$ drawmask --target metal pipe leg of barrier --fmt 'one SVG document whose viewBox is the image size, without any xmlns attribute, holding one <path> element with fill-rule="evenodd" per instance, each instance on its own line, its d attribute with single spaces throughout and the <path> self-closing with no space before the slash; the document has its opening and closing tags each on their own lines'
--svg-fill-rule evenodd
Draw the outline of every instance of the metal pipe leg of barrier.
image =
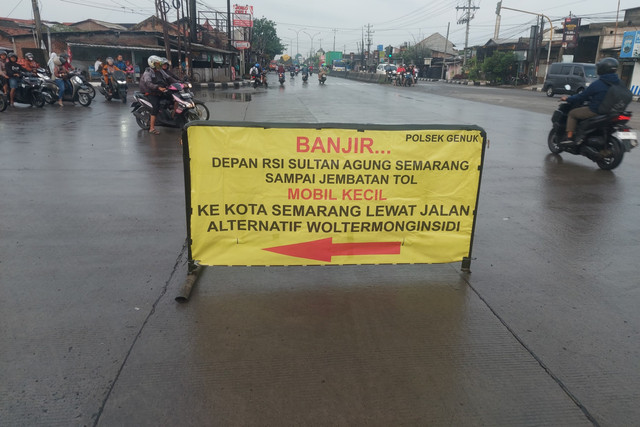
<svg viewBox="0 0 640 427">
<path fill-rule="evenodd" d="M 194 270 L 187 274 L 187 277 L 180 290 L 178 296 L 176 296 L 175 300 L 182 303 L 188 301 L 193 287 L 197 281 L 201 272 L 202 272 L 204 266 L 197 266 Z"/>
</svg>

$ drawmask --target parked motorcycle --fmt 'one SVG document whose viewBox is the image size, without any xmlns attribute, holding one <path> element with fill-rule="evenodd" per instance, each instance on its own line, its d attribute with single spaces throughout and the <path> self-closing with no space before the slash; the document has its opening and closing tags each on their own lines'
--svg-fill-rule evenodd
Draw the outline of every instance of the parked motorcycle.
<svg viewBox="0 0 640 427">
<path fill-rule="evenodd" d="M 285 81 L 285 74 L 283 73 L 279 73 L 278 76 L 279 82 L 281 86 L 283 86 Z"/>
<path fill-rule="evenodd" d="M 184 84 L 180 83 L 174 83 L 168 87 L 164 97 L 160 100 L 159 111 L 156 117 L 156 126 L 164 126 L 168 127 L 181 128 L 188 122 L 201 119 L 190 92 L 186 90 Z M 132 109 L 132 113 L 135 117 L 137 123 L 141 129 L 148 130 L 150 126 L 150 120 L 151 112 L 153 108 L 151 103 L 143 93 L 135 91 L 134 96 L 135 101 L 131 105 Z"/>
<path fill-rule="evenodd" d="M 43 85 L 44 83 L 42 79 L 31 73 L 22 73 L 15 93 L 14 101 L 23 104 L 30 104 L 36 107 L 40 108 L 44 106 L 46 101 L 42 93 Z"/>
<path fill-rule="evenodd" d="M 98 90 L 104 95 L 107 101 L 110 101 L 112 99 L 118 99 L 122 101 L 122 103 L 126 103 L 127 99 L 127 83 L 126 76 L 124 72 L 120 70 L 115 70 L 110 76 L 110 85 L 105 84 L 104 79 L 101 80 L 101 85 Z"/>
<path fill-rule="evenodd" d="M 65 82 L 65 91 L 63 95 L 63 101 L 77 102 L 81 105 L 86 107 L 90 105 L 92 101 L 90 89 L 83 81 L 78 70 L 72 70 L 68 72 L 67 84 Z M 37 74 L 43 81 L 43 86 L 42 93 L 47 103 L 52 104 L 58 101 L 59 89 L 54 79 L 51 78 L 44 68 L 37 69 Z"/>
<path fill-rule="evenodd" d="M 632 115 L 629 111 L 596 116 L 592 118 L 581 121 L 578 125 L 575 135 L 576 144 L 560 144 L 566 132 L 566 124 L 569 110 L 578 107 L 566 102 L 562 102 L 552 116 L 553 126 L 548 136 L 548 147 L 552 153 L 558 154 L 564 151 L 571 154 L 584 156 L 595 162 L 602 170 L 611 170 L 619 166 L 623 159 L 624 153 L 638 146 L 637 133 L 627 125 Z"/>
</svg>

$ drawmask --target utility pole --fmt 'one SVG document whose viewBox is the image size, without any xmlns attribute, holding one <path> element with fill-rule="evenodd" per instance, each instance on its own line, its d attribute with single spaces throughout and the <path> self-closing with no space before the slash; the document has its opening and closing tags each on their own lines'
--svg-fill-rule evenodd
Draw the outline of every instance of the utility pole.
<svg viewBox="0 0 640 427">
<path fill-rule="evenodd" d="M 332 29 L 333 33 L 334 33 L 333 42 L 333 50 L 334 52 L 336 48 L 335 46 L 336 34 L 338 30 L 339 29 Z"/>
<path fill-rule="evenodd" d="M 168 31 L 167 17 L 168 7 L 168 3 L 164 2 L 160 0 L 156 0 L 155 4 L 156 6 L 156 12 L 162 21 L 163 33 L 164 42 L 165 48 L 165 54 L 167 59 L 171 59 L 170 46 L 170 41 Z"/>
<path fill-rule="evenodd" d="M 35 23 L 36 41 L 36 48 L 41 50 L 42 45 L 42 41 L 41 22 L 38 4 L 36 0 L 32 0 L 32 5 Z M 48 60 L 48 55 L 45 51 L 45 60 L 49 61 Z"/>
<path fill-rule="evenodd" d="M 460 6 L 456 7 L 456 10 L 465 10 L 465 14 L 463 16 L 458 22 L 458 24 L 466 23 L 465 43 L 463 61 L 463 66 L 466 65 L 469 33 L 470 22 L 473 17 L 470 12 L 476 10 L 480 8 L 471 5 L 471 0 L 468 0 L 468 6 Z"/>
<path fill-rule="evenodd" d="M 450 22 L 449 22 L 447 27 L 447 31 L 445 40 L 444 53 L 440 79 L 442 80 L 444 75 L 445 66 L 447 49 L 449 32 L 450 28 Z"/>
<path fill-rule="evenodd" d="M 547 70 L 550 65 L 550 57 L 552 45 L 553 34 L 554 32 L 553 25 L 549 17 L 543 14 L 525 11 L 523 10 L 506 7 L 502 6 L 502 9 L 505 9 L 522 13 L 534 15 L 539 16 L 548 20 L 550 27 L 549 43 L 547 55 Z"/>
<path fill-rule="evenodd" d="M 371 36 L 373 32 L 371 29 L 371 24 L 368 24 L 367 27 L 367 52 L 370 53 L 371 51 L 371 45 L 372 43 Z"/>
</svg>

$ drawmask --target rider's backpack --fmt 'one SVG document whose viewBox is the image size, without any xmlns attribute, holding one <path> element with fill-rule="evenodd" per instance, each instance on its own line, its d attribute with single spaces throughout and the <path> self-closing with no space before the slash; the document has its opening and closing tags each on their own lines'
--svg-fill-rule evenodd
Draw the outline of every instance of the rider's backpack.
<svg viewBox="0 0 640 427">
<path fill-rule="evenodd" d="M 632 92 L 628 89 L 620 82 L 616 84 L 602 80 L 609 88 L 603 100 L 599 106 L 598 110 L 598 114 L 622 113 L 631 101 L 633 96 Z"/>
</svg>

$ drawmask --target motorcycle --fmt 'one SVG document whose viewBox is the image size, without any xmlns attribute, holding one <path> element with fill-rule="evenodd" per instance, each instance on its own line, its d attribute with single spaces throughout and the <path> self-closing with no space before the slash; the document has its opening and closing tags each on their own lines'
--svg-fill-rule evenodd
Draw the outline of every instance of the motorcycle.
<svg viewBox="0 0 640 427">
<path fill-rule="evenodd" d="M 104 95 L 107 101 L 110 101 L 112 99 L 118 99 L 122 101 L 122 103 L 126 103 L 127 99 L 127 83 L 126 76 L 124 72 L 120 70 L 117 70 L 109 75 L 110 81 L 110 85 L 105 84 L 104 79 L 101 80 L 101 85 L 98 90 Z"/>
<path fill-rule="evenodd" d="M 167 89 L 164 96 L 160 99 L 159 111 L 156 117 L 156 126 L 162 126 L 178 128 L 182 128 L 188 122 L 201 119 L 200 115 L 193 100 L 192 96 L 183 83 L 173 83 Z M 131 104 L 132 112 L 136 119 L 137 123 L 141 129 L 146 130 L 150 129 L 150 118 L 153 107 L 151 103 L 143 93 L 135 91 L 134 96 L 135 101 Z"/>
<path fill-rule="evenodd" d="M 319 83 L 322 85 L 324 85 L 326 80 L 326 72 L 322 71 L 318 74 Z"/>
<path fill-rule="evenodd" d="M 81 105 L 86 107 L 90 105 L 92 101 L 91 95 L 91 91 L 88 86 L 84 84 L 82 79 L 78 70 L 72 70 L 68 72 L 68 86 L 65 81 L 65 91 L 63 95 L 63 101 L 77 102 Z M 51 78 L 44 68 L 37 69 L 37 74 L 43 81 L 43 88 L 42 93 L 47 103 L 52 104 L 58 100 L 59 89 L 54 79 Z"/>
<path fill-rule="evenodd" d="M 585 156 L 596 163 L 602 170 L 611 170 L 619 166 L 623 159 L 624 153 L 629 151 L 638 145 L 637 134 L 627 124 L 632 115 L 630 111 L 600 115 L 581 121 L 576 129 L 575 138 L 576 144 L 560 144 L 566 132 L 566 124 L 569 111 L 577 107 L 566 102 L 562 102 L 552 116 L 553 126 L 548 136 L 548 147 L 552 153 L 558 154 L 564 151 L 571 154 Z"/>
<path fill-rule="evenodd" d="M 281 86 L 283 86 L 285 81 L 285 74 L 283 73 L 279 73 L 278 76 L 279 82 Z"/>
<path fill-rule="evenodd" d="M 208 120 L 210 117 L 210 112 L 208 108 L 205 103 L 195 98 L 194 94 L 191 90 L 193 85 L 187 80 L 182 81 L 183 89 L 186 93 L 190 95 L 195 105 L 195 109 L 197 114 L 198 114 L 199 120 Z"/>
<path fill-rule="evenodd" d="M 403 86 L 411 86 L 413 82 L 413 76 L 411 72 L 405 72 L 404 78 L 403 81 Z"/>
<path fill-rule="evenodd" d="M 303 83 L 307 83 L 309 75 L 308 73 L 303 72 L 302 77 Z"/>
<path fill-rule="evenodd" d="M 14 101 L 19 103 L 30 104 L 36 107 L 40 108 L 44 106 L 46 102 L 42 92 L 44 81 L 36 75 L 29 73 L 22 73 L 15 93 Z"/>
<path fill-rule="evenodd" d="M 292 70 L 290 72 L 290 77 L 293 78 L 294 78 L 295 74 L 295 72 L 296 71 Z"/>
<path fill-rule="evenodd" d="M 73 70 L 77 72 L 77 76 L 81 79 L 83 84 L 85 85 L 89 92 L 89 96 L 93 99 L 94 99 L 96 95 L 96 91 L 93 85 L 86 79 L 85 74 L 81 72 L 77 69 Z"/>
<path fill-rule="evenodd" d="M 5 111 L 9 104 L 7 97 L 4 92 L 0 92 L 0 112 L 1 112 Z"/>
<path fill-rule="evenodd" d="M 253 82 L 253 87 L 256 88 L 263 85 L 264 85 L 266 89 L 268 86 L 266 76 L 266 71 L 262 71 L 260 75 L 257 77 L 254 75 L 250 76 Z"/>
</svg>

